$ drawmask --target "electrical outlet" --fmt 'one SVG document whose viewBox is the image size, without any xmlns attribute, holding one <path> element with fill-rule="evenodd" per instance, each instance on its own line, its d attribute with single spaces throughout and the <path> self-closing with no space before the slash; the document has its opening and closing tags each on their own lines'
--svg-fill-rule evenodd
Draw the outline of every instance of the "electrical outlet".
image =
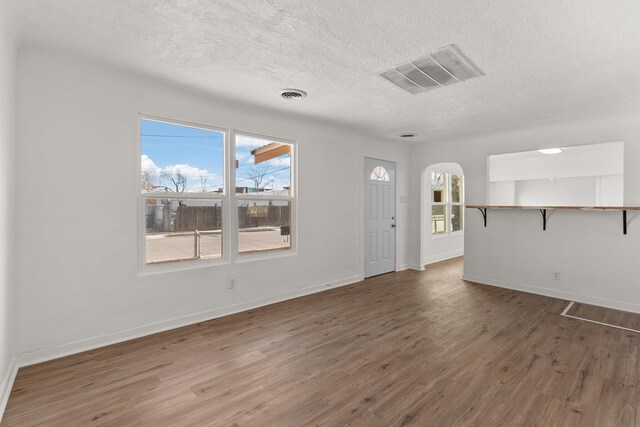
<svg viewBox="0 0 640 427">
<path fill-rule="evenodd" d="M 553 279 L 556 280 L 560 280 L 560 272 L 554 272 L 553 275 Z"/>
<path fill-rule="evenodd" d="M 228 279 L 228 289 L 230 289 L 231 290 L 236 288 L 236 278 L 232 278 L 234 277 Z"/>
</svg>

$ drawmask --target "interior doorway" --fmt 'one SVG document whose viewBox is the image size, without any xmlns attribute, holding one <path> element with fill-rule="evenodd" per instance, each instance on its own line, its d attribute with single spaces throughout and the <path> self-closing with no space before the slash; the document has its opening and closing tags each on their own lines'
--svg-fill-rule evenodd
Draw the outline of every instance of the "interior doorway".
<svg viewBox="0 0 640 427">
<path fill-rule="evenodd" d="M 465 180 L 463 168 L 457 163 L 439 163 L 431 165 L 424 169 L 421 180 L 421 255 L 421 266 L 464 255 L 465 192 Z"/>
</svg>

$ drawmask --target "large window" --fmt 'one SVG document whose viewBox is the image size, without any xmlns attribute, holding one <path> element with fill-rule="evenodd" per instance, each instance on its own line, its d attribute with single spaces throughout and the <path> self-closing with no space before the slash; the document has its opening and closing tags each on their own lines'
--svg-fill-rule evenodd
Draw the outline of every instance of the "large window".
<svg viewBox="0 0 640 427">
<path fill-rule="evenodd" d="M 431 213 L 432 235 L 443 235 L 464 230 L 464 178 L 462 175 L 446 172 L 435 171 L 431 173 Z"/>
<path fill-rule="evenodd" d="M 224 194 L 224 161 L 225 133 L 221 131 L 153 120 L 143 119 L 140 124 L 141 159 L 141 190 L 143 198 L 145 230 L 145 264 L 194 259 L 221 258 L 223 253 L 222 241 Z"/>
<path fill-rule="evenodd" d="M 238 230 L 238 253 L 253 253 L 291 248 L 291 209 L 293 200 L 292 181 L 292 164 L 293 146 L 285 142 L 237 133 L 235 141 L 236 151 L 235 191 L 237 200 Z"/>
<path fill-rule="evenodd" d="M 156 264 L 174 261 L 232 259 L 239 254 L 292 249 L 293 183 L 293 143 L 260 137 L 237 134 L 234 141 L 229 141 L 227 131 L 198 125 L 144 118 L 140 122 L 140 191 L 142 199 L 142 238 L 143 264 Z M 228 153 L 235 142 L 235 156 Z"/>
</svg>

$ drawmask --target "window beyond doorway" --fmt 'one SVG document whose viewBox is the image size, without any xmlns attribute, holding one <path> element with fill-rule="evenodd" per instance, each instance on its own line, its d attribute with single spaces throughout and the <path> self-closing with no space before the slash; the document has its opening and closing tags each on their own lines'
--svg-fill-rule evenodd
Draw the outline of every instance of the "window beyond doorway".
<svg viewBox="0 0 640 427">
<path fill-rule="evenodd" d="M 434 171 L 431 174 L 431 221 L 432 235 L 441 235 L 463 231 L 464 227 L 464 176 L 460 174 L 456 174 L 448 172 Z"/>
</svg>

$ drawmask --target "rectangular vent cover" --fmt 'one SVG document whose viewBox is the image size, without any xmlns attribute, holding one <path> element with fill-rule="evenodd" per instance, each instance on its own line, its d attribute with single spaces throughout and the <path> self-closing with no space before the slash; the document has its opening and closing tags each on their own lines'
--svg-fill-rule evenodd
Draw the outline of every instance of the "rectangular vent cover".
<svg viewBox="0 0 640 427">
<path fill-rule="evenodd" d="M 455 45 L 449 45 L 429 55 L 395 67 L 379 74 L 384 78 L 403 89 L 413 94 L 424 92 L 440 87 L 453 84 L 484 75 L 482 71 L 466 57 L 462 53 Z"/>
</svg>

